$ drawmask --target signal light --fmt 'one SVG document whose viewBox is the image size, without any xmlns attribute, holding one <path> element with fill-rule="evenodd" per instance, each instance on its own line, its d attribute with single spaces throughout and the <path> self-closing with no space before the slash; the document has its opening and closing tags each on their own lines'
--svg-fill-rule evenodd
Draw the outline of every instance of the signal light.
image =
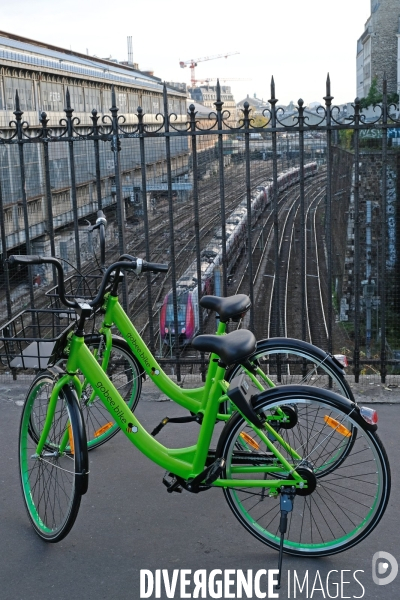
<svg viewBox="0 0 400 600">
<path fill-rule="evenodd" d="M 364 406 L 360 407 L 360 414 L 365 421 L 372 425 L 373 425 L 377 424 L 378 420 L 378 416 L 377 411 L 373 409 L 368 407 Z"/>
</svg>

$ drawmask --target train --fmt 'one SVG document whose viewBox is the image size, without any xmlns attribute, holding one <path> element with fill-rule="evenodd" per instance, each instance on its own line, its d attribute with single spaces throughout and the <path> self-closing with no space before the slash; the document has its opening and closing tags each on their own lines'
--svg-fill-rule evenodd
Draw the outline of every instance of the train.
<svg viewBox="0 0 400 600">
<path fill-rule="evenodd" d="M 178 335 L 175 334 L 173 295 L 172 289 L 165 295 L 160 312 L 160 336 L 164 344 L 168 346 L 178 346 L 182 347 L 190 343 L 199 330 L 199 288 L 197 274 L 197 260 L 194 260 L 176 283 Z M 246 242 L 247 236 L 247 200 L 243 199 L 226 220 L 226 246 L 227 270 L 228 278 L 232 271 Z M 200 297 L 206 294 L 221 293 L 215 284 L 215 271 L 222 263 L 222 227 L 216 229 L 212 239 L 201 252 L 201 270 Z M 252 214 L 252 228 L 262 213 L 271 204 L 274 193 L 274 184 L 271 178 L 263 185 L 257 186 L 253 192 L 251 200 Z M 277 178 L 278 193 L 298 182 L 300 177 L 300 168 L 293 168 L 279 174 Z M 304 165 L 304 178 L 313 177 L 317 172 L 318 167 L 316 161 Z"/>
</svg>

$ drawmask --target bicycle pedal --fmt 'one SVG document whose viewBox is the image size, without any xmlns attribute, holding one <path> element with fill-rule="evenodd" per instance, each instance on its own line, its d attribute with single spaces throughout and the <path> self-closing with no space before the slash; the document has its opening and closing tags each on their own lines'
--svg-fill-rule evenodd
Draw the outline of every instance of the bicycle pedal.
<svg viewBox="0 0 400 600">
<path fill-rule="evenodd" d="M 217 459 L 206 468 L 203 472 L 198 475 L 193 479 L 188 481 L 184 488 L 193 493 L 198 493 L 199 491 L 203 491 L 209 488 L 214 481 L 219 477 L 225 467 L 226 461 L 222 457 Z"/>
<path fill-rule="evenodd" d="M 182 488 L 180 483 L 176 477 L 173 474 L 169 473 L 164 476 L 164 477 L 162 481 L 163 483 L 167 488 L 167 492 L 170 493 L 175 492 L 182 493 Z M 170 477 L 170 479 L 167 478 Z"/>
<path fill-rule="evenodd" d="M 211 465 L 210 466 L 207 475 L 204 481 L 204 485 L 209 485 L 219 478 L 225 467 L 226 462 L 224 458 L 219 458 Z"/>
</svg>

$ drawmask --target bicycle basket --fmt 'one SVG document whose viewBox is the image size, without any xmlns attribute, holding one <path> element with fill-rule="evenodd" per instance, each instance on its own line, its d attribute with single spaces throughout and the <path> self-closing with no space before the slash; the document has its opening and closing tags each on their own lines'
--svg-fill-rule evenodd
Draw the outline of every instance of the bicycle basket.
<svg viewBox="0 0 400 600">
<path fill-rule="evenodd" d="M 0 328 L 0 360 L 3 365 L 13 369 L 43 369 L 47 366 L 55 345 L 74 325 L 77 318 L 75 311 L 66 309 L 61 310 L 47 309 L 27 309 L 18 314 L 11 320 Z"/>
<path fill-rule="evenodd" d="M 102 280 L 102 275 L 83 275 L 75 274 L 65 280 L 65 290 L 66 298 L 70 300 L 77 298 L 88 300 L 92 300 L 96 296 Z M 50 299 L 50 307 L 57 309 L 62 309 L 63 306 L 59 300 L 58 285 L 56 285 L 44 294 Z"/>
</svg>

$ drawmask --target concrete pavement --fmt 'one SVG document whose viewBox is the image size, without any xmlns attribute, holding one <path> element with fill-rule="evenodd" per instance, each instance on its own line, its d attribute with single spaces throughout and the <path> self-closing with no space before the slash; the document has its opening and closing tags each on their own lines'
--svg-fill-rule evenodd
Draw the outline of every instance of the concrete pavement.
<svg viewBox="0 0 400 600">
<path fill-rule="evenodd" d="M 236 520 L 229 509 L 220 490 L 213 490 L 199 494 L 168 494 L 162 483 L 163 472 L 134 449 L 121 434 L 90 454 L 90 480 L 88 493 L 84 496 L 77 520 L 70 534 L 58 544 L 47 544 L 39 539 L 30 526 L 22 500 L 18 471 L 18 431 L 21 406 L 28 382 L 21 381 L 0 383 L 0 446 L 2 459 L 0 470 L 0 600 L 56 600 L 86 599 L 128 600 L 140 598 L 140 570 L 167 569 L 171 577 L 174 569 L 200 570 L 249 570 L 276 569 L 278 555 L 252 538 Z M 390 552 L 400 563 L 400 484 L 397 462 L 399 438 L 400 404 L 393 403 L 397 392 L 388 392 L 393 401 L 378 406 L 380 436 L 384 442 L 392 467 L 392 493 L 388 509 L 377 529 L 362 543 L 344 553 L 321 559 L 303 559 L 284 556 L 283 583 L 279 598 L 294 598 L 293 584 L 294 570 L 301 583 L 308 570 L 309 590 L 297 591 L 296 598 L 339 597 L 361 597 L 369 599 L 400 598 L 400 575 L 388 587 L 373 584 L 371 573 L 372 556 L 378 551 Z M 182 409 L 171 402 L 162 402 L 150 392 L 139 404 L 137 414 L 147 429 L 151 429 L 162 417 L 182 414 Z M 198 425 L 176 425 L 170 424 L 160 433 L 160 441 L 173 447 L 192 444 L 198 430 Z M 190 597 L 190 586 L 181 590 L 178 585 L 174 598 Z M 168 598 L 162 585 L 160 598 Z M 290 593 L 287 585 L 290 576 Z"/>
</svg>

